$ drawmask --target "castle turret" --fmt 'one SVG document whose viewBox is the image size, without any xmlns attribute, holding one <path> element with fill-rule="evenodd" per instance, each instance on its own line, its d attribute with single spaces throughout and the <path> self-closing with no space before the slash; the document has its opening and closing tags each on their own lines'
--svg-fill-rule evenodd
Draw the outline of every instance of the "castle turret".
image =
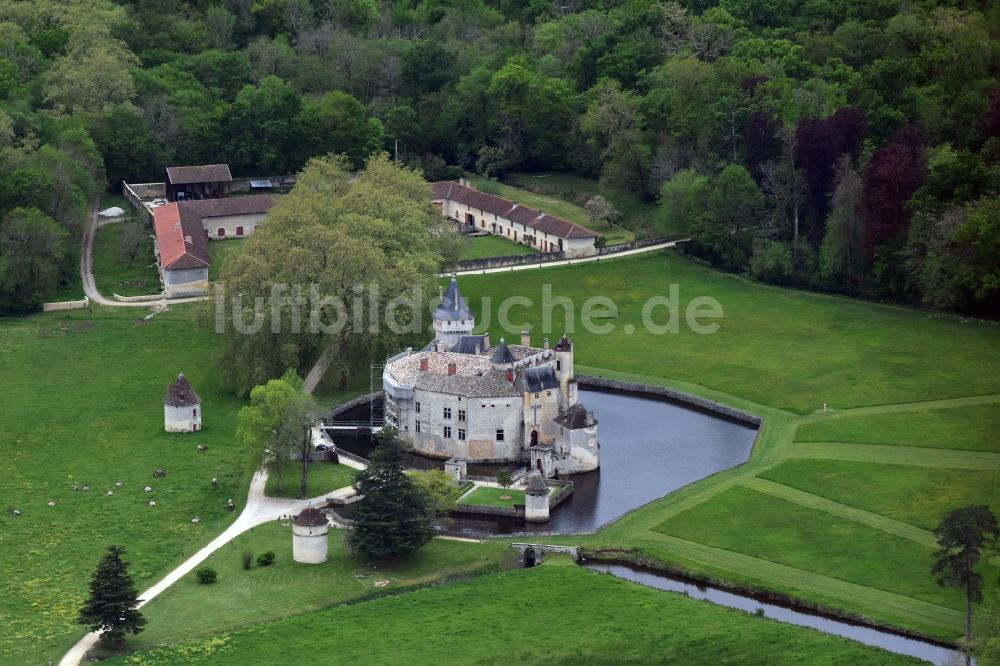
<svg viewBox="0 0 1000 666">
<path fill-rule="evenodd" d="M 509 382 L 514 382 L 514 366 L 516 359 L 503 338 L 502 337 L 491 358 L 491 362 L 494 368 L 503 373 Z"/>
<path fill-rule="evenodd" d="M 456 277 L 453 276 L 446 291 L 432 316 L 436 342 L 440 351 L 449 351 L 458 344 L 462 337 L 471 334 L 475 324 L 475 318 L 461 292 Z"/>
<path fill-rule="evenodd" d="M 559 380 L 562 406 L 564 410 L 576 403 L 578 399 L 577 386 L 574 370 L 573 345 L 571 340 L 564 334 L 553 349 L 556 361 L 555 366 L 557 379 Z"/>
<path fill-rule="evenodd" d="M 304 509 L 292 519 L 293 549 L 293 559 L 297 562 L 309 564 L 319 564 L 327 561 L 328 551 L 328 536 L 329 526 L 326 516 L 320 511 L 310 506 Z"/>
</svg>

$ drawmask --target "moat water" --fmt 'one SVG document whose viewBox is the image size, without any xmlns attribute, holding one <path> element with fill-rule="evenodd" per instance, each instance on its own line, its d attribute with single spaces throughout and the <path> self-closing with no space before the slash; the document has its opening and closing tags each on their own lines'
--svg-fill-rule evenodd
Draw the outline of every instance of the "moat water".
<svg viewBox="0 0 1000 666">
<path fill-rule="evenodd" d="M 766 601 L 760 598 L 704 585 L 656 571 L 624 565 L 585 561 L 584 566 L 593 570 L 611 574 L 620 578 L 659 589 L 684 594 L 692 598 L 704 600 L 719 605 L 759 614 L 777 621 L 815 629 L 825 633 L 843 637 L 898 654 L 919 658 L 939 666 L 956 663 L 964 663 L 964 658 L 955 650 L 932 643 L 863 625 Z"/>
<path fill-rule="evenodd" d="M 572 496 L 553 510 L 549 522 L 538 524 L 512 519 L 462 516 L 455 518 L 451 531 L 502 534 L 550 532 L 569 533 L 592 531 L 636 508 L 700 479 L 748 461 L 756 433 L 753 427 L 680 404 L 636 395 L 581 389 L 578 398 L 596 416 L 601 447 L 601 469 L 590 473 L 571 475 L 576 490 Z M 367 436 L 357 437 L 333 432 L 332 436 L 339 448 L 366 457 L 373 445 Z M 407 463 L 415 468 L 441 468 L 444 462 L 412 454 Z M 496 466 L 469 465 L 469 475 L 485 475 L 495 473 Z M 354 414 L 341 415 L 341 419 L 367 418 L 368 406 L 363 406 Z"/>
</svg>

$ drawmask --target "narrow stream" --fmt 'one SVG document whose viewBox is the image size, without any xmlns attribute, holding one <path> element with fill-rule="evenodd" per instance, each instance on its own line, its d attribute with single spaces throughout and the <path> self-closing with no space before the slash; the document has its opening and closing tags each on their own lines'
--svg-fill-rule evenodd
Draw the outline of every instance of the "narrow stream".
<svg viewBox="0 0 1000 666">
<path fill-rule="evenodd" d="M 964 657 L 959 651 L 920 640 L 906 637 L 890 632 L 762 601 L 754 597 L 703 585 L 655 571 L 625 565 L 594 562 L 585 562 L 583 566 L 595 571 L 609 573 L 620 578 L 662 590 L 681 593 L 695 599 L 705 600 L 718 605 L 756 613 L 761 609 L 765 617 L 790 624 L 812 628 L 828 634 L 839 636 L 884 649 L 893 653 L 915 657 L 932 663 L 936 666 L 964 663 Z"/>
</svg>

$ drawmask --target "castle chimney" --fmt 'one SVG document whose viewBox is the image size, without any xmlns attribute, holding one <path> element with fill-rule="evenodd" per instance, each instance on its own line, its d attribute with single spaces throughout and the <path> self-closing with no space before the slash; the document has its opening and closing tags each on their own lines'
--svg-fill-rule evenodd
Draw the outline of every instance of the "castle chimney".
<svg viewBox="0 0 1000 666">
<path fill-rule="evenodd" d="M 192 237 L 189 235 L 185 235 L 185 242 L 189 244 L 193 243 Z"/>
<path fill-rule="evenodd" d="M 507 381 L 511 383 L 513 383 L 514 379 L 514 374 L 512 369 L 508 369 L 506 373 Z"/>
<path fill-rule="evenodd" d="M 477 355 L 477 356 L 481 354 L 481 345 L 477 343 L 475 346 L 475 355 Z"/>
<path fill-rule="evenodd" d="M 483 337 L 483 350 L 485 351 L 490 349 L 491 348 L 491 344 L 490 340 L 489 333 L 485 333 Z"/>
<path fill-rule="evenodd" d="M 544 349 L 549 349 L 549 340 L 547 337 L 543 339 L 543 343 Z"/>
<path fill-rule="evenodd" d="M 443 301 L 443 286 L 439 284 L 439 303 Z"/>
<path fill-rule="evenodd" d="M 447 369 L 448 375 L 455 375 L 457 370 L 456 363 L 452 362 L 448 364 Z"/>
<path fill-rule="evenodd" d="M 529 331 L 521 331 L 521 345 L 526 347 L 530 347 L 531 343 Z"/>
<path fill-rule="evenodd" d="M 420 361 L 420 365 L 419 367 L 420 371 L 424 372 L 428 371 L 429 367 L 428 359 L 426 357 L 422 357 Z"/>
</svg>

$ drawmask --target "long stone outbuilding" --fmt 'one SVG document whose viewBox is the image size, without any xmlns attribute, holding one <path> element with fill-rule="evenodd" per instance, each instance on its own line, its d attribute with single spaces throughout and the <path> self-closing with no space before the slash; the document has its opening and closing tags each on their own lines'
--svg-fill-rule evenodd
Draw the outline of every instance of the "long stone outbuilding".
<svg viewBox="0 0 1000 666">
<path fill-rule="evenodd" d="M 466 228 L 499 236 L 537 249 L 546 253 L 561 252 L 568 258 L 584 257 L 597 254 L 596 241 L 598 234 L 582 226 L 500 197 L 475 190 L 460 182 L 444 181 L 432 183 L 432 203 L 441 215 L 456 221 Z"/>
</svg>

